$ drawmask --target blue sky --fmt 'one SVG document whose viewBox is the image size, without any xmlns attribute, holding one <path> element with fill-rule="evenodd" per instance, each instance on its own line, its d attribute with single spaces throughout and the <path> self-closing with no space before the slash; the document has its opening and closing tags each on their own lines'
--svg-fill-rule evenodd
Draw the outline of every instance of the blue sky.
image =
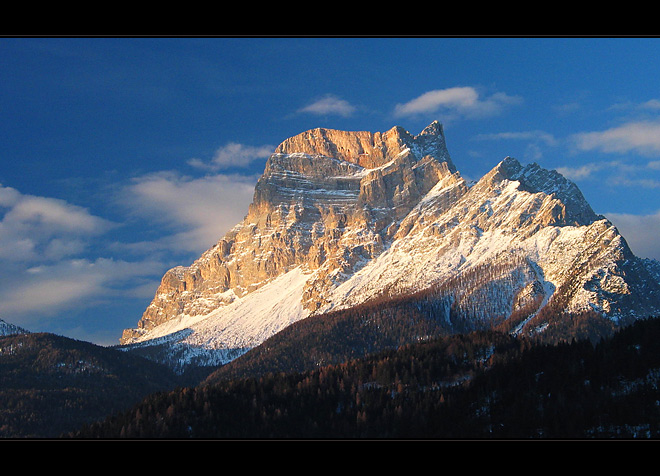
<svg viewBox="0 0 660 476">
<path fill-rule="evenodd" d="M 117 344 L 123 328 L 134 327 L 151 300 L 164 272 L 174 265 L 188 265 L 243 218 L 268 155 L 282 140 L 313 127 L 383 132 L 398 124 L 416 135 L 434 119 L 443 123 L 451 157 L 465 178 L 478 179 L 506 156 L 558 170 L 576 182 L 594 209 L 614 221 L 638 256 L 660 259 L 660 107 L 660 39 L 652 38 L 0 38 L 0 318 L 36 332 L 45 331 L 106 345 Z"/>
</svg>

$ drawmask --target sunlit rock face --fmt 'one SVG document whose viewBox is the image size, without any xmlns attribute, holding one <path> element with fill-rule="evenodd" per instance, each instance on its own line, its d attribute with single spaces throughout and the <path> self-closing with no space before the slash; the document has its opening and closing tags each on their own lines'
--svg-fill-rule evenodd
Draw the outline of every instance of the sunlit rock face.
<svg viewBox="0 0 660 476">
<path fill-rule="evenodd" d="M 397 126 L 383 133 L 341 131 L 317 128 L 282 141 L 269 158 L 244 220 L 190 266 L 173 268 L 165 274 L 154 298 L 135 328 L 125 330 L 121 344 L 143 343 L 165 338 L 183 347 L 217 351 L 216 363 L 228 360 L 258 344 L 291 323 L 315 313 L 351 307 L 376 299 L 405 295 L 433 288 L 447 304 L 447 312 L 462 319 L 465 328 L 486 328 L 516 315 L 519 333 L 545 305 L 572 311 L 594 310 L 609 319 L 646 316 L 659 310 L 660 288 L 645 262 L 635 257 L 612 223 L 592 210 L 576 185 L 557 173 L 507 157 L 471 186 L 463 179 L 449 156 L 442 126 L 435 121 L 416 136 Z"/>
<path fill-rule="evenodd" d="M 454 177 L 456 171 L 447 151 L 441 125 L 435 122 L 415 137 L 398 126 L 384 133 L 352 132 L 323 129 L 311 130 L 285 140 L 268 159 L 264 173 L 256 185 L 253 201 L 244 220 L 189 267 L 176 267 L 166 273 L 153 301 L 145 312 L 136 329 L 125 330 L 122 344 L 141 338 L 145 332 L 167 321 L 183 316 L 203 315 L 251 292 L 297 266 L 319 271 L 305 291 L 304 308 L 314 310 L 324 301 L 323 290 L 329 287 L 322 281 L 329 280 L 336 284 L 341 275 L 351 271 L 357 264 L 380 254 L 397 221 L 404 217 L 439 180 Z"/>
</svg>

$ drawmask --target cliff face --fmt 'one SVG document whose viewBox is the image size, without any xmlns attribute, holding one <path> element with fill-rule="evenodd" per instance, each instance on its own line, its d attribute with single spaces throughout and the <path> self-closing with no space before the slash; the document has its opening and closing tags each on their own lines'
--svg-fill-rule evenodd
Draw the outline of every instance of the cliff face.
<svg viewBox="0 0 660 476">
<path fill-rule="evenodd" d="M 132 342 L 154 327 L 183 316 L 201 316 L 250 293 L 291 269 L 301 266 L 306 270 L 317 270 L 315 277 L 305 288 L 302 307 L 312 312 L 326 303 L 325 291 L 341 282 L 343 277 L 355 271 L 363 262 L 379 255 L 394 233 L 396 223 L 408 214 L 424 195 L 441 180 L 462 182 L 450 160 L 441 126 L 435 121 L 416 137 L 397 126 L 384 133 L 354 132 L 314 129 L 285 140 L 268 159 L 264 173 L 256 185 L 253 201 L 244 220 L 189 267 L 176 267 L 166 273 L 153 300 L 134 329 L 125 330 L 121 343 Z"/>
<path fill-rule="evenodd" d="M 398 126 L 382 133 L 314 129 L 284 140 L 269 158 L 244 220 L 190 266 L 168 270 L 153 300 L 134 329 L 125 330 L 121 344 L 142 344 L 163 339 L 182 349 L 207 352 L 214 364 L 225 362 L 255 346 L 288 325 L 311 314 L 346 308 L 373 300 L 435 289 L 446 315 L 438 316 L 467 329 L 487 328 L 506 321 L 514 332 L 535 333 L 552 324 L 535 318 L 548 306 L 559 311 L 596 311 L 609 320 L 643 317 L 660 312 L 660 284 L 643 261 L 635 257 L 618 231 L 606 218 L 595 214 L 576 185 L 555 172 L 507 157 L 470 187 L 460 175 L 449 156 L 442 127 L 435 121 L 415 137 Z"/>
</svg>

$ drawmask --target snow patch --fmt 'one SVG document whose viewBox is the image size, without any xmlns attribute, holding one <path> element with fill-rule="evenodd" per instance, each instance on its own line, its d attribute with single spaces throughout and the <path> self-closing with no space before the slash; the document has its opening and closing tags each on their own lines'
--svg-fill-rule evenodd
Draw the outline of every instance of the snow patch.
<svg viewBox="0 0 660 476">
<path fill-rule="evenodd" d="M 184 360 L 191 360 L 193 355 L 205 365 L 217 365 L 225 363 L 264 341 L 284 328 L 310 315 L 302 306 L 301 299 L 305 283 L 312 277 L 313 273 L 304 272 L 302 267 L 297 267 L 256 290 L 205 315 L 197 316 L 184 315 L 166 322 L 144 333 L 137 342 L 128 347 L 137 347 L 147 345 L 157 345 L 166 342 L 175 347 L 184 348 L 187 356 Z"/>
</svg>

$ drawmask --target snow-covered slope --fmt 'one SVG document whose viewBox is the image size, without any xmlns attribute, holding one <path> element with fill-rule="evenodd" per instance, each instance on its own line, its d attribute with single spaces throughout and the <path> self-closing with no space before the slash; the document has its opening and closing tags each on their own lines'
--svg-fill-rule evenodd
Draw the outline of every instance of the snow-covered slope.
<svg viewBox="0 0 660 476">
<path fill-rule="evenodd" d="M 302 306 L 302 296 L 304 285 L 310 274 L 297 267 L 256 290 L 226 305 L 221 306 L 207 314 L 197 315 L 182 315 L 157 326 L 145 333 L 139 341 L 134 342 L 131 346 L 160 345 L 166 343 L 176 348 L 175 354 L 180 354 L 179 361 L 172 365 L 178 369 L 185 367 L 191 361 L 200 362 L 205 365 L 218 365 L 232 360 L 259 344 L 285 327 L 309 315 L 309 311 L 304 310 Z"/>
<path fill-rule="evenodd" d="M 335 290 L 326 309 L 351 306 L 387 292 L 393 295 L 414 292 L 468 273 L 474 269 L 518 268 L 523 261 L 529 269 L 527 279 L 520 282 L 523 288 L 529 279 L 538 281 L 548 296 L 577 272 L 576 265 L 595 268 L 583 270 L 582 281 L 593 278 L 593 273 L 604 272 L 607 277 L 608 290 L 624 279 L 616 268 L 617 261 L 634 258 L 616 229 L 605 218 L 596 216 L 575 186 L 558 174 L 545 171 L 534 164 L 523 168 L 515 159 L 507 158 L 454 202 L 442 198 L 456 186 L 443 187 L 440 182 L 403 221 L 390 247 Z M 598 290 L 588 290 L 582 285 L 569 301 L 568 310 L 594 308 L 610 312 L 611 302 L 597 298 Z"/>
<path fill-rule="evenodd" d="M 19 334 L 24 334 L 28 333 L 28 331 L 17 326 L 6 322 L 0 319 L 0 336 L 5 336 Z"/>
<path fill-rule="evenodd" d="M 169 343 L 182 357 L 215 364 L 229 361 L 296 321 L 315 313 L 351 307 L 378 298 L 404 295 L 431 288 L 438 290 L 456 315 L 480 328 L 505 321 L 515 313 L 529 319 L 550 302 L 558 309 L 576 312 L 592 309 L 613 320 L 650 315 L 660 311 L 660 283 L 648 271 L 648 265 L 634 256 L 614 226 L 606 218 L 596 215 L 575 185 L 557 173 L 532 164 L 525 166 L 508 156 L 470 187 L 456 169 L 447 151 L 442 128 L 436 121 L 415 137 L 398 126 L 383 134 L 315 129 L 285 140 L 270 157 L 245 220 L 189 267 L 178 267 L 166 273 L 157 294 L 135 329 L 126 330 L 121 342 L 128 346 Z M 523 319 L 516 329 L 525 332 Z"/>
</svg>

